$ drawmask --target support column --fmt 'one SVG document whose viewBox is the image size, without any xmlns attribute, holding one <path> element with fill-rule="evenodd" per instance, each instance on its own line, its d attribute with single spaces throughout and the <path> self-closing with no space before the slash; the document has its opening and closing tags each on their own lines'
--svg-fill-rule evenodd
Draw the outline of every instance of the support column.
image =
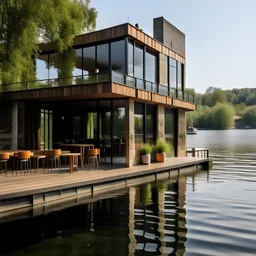
<svg viewBox="0 0 256 256">
<path fill-rule="evenodd" d="M 125 119 L 125 132 L 126 152 L 126 166 L 129 167 L 133 166 L 134 165 L 135 155 L 135 145 L 134 126 L 134 99 L 130 98 L 128 98 L 127 100 L 126 98 L 125 114 L 126 112 Z"/>
<path fill-rule="evenodd" d="M 17 150 L 18 148 L 18 102 L 16 101 L 15 100 L 12 104 L 12 150 Z"/>
<path fill-rule="evenodd" d="M 184 110 L 180 109 L 178 111 L 178 142 L 177 155 L 178 157 L 185 156 L 186 156 L 186 112 Z"/>
<path fill-rule="evenodd" d="M 157 108 L 157 139 L 165 139 L 165 109 L 163 105 L 158 105 Z"/>
</svg>

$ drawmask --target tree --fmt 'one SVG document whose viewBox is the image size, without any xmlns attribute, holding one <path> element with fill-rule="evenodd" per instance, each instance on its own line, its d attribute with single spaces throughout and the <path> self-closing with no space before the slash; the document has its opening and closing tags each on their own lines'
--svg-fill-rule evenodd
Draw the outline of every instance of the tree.
<svg viewBox="0 0 256 256">
<path fill-rule="evenodd" d="M 212 125 L 214 129 L 231 129 L 234 124 L 234 114 L 235 114 L 233 106 L 232 106 L 228 104 L 223 104 L 217 103 L 219 104 L 216 104 L 212 111 Z"/>
<path fill-rule="evenodd" d="M 0 0 L 0 82 L 5 83 L 31 79 L 35 79 L 35 66 L 33 60 L 39 53 L 38 42 L 51 43 L 57 52 L 64 52 L 72 45 L 74 36 L 83 32 L 90 31 L 94 29 L 96 25 L 96 21 L 97 13 L 95 8 L 90 7 L 90 0 L 27 0 Z"/>
<path fill-rule="evenodd" d="M 255 129 L 256 127 L 256 106 L 250 106 L 252 107 L 248 107 L 245 111 L 242 118 L 244 125 L 249 126 L 250 126 Z"/>
<path fill-rule="evenodd" d="M 228 102 L 232 104 L 234 104 L 236 99 L 236 93 L 235 95 L 232 91 L 228 90 L 227 92 L 226 90 L 226 97 Z"/>
<path fill-rule="evenodd" d="M 256 105 L 256 92 L 255 92 L 251 94 L 246 98 L 245 104 L 248 106 L 255 105 Z"/>
<path fill-rule="evenodd" d="M 227 102 L 227 98 L 225 92 L 220 89 L 215 89 L 213 93 L 212 94 L 212 101 L 213 107 L 217 102 L 221 103 L 223 103 Z"/>
</svg>

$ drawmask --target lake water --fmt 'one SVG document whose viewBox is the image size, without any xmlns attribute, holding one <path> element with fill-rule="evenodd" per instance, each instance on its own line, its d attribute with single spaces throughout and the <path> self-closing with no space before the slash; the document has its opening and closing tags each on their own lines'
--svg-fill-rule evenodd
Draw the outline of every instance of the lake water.
<svg viewBox="0 0 256 256">
<path fill-rule="evenodd" d="M 177 180 L 170 180 L 157 183 L 150 183 L 134 187 L 124 191 L 117 192 L 113 195 L 98 201 L 35 217 L 25 218 L 0 224 L 0 255 L 63 255 L 131 255 L 188 255 L 192 256 L 205 255 L 256 255 L 256 134 L 256 130 L 231 130 L 227 131 L 199 131 L 197 135 L 188 135 L 187 140 L 187 147 L 210 147 L 210 155 L 214 161 L 213 169 L 209 171 L 200 171 L 193 175 L 182 176 Z M 35 215 L 32 210 L 30 216 Z"/>
</svg>

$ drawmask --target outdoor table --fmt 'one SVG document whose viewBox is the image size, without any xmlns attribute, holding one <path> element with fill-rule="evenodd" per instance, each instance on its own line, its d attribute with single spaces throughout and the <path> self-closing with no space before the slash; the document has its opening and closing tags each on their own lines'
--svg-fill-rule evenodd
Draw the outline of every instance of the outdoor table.
<svg viewBox="0 0 256 256">
<path fill-rule="evenodd" d="M 82 155 L 79 153 L 64 153 L 63 155 L 63 153 L 59 156 L 62 157 L 69 157 L 70 169 L 70 173 L 74 173 L 73 172 L 76 167 L 76 171 L 78 168 L 78 162 L 77 160 L 77 165 L 75 164 L 76 162 L 75 163 L 75 158 L 77 158 Z M 82 167 L 82 164 L 81 165 Z"/>
<path fill-rule="evenodd" d="M 80 155 L 81 167 L 83 168 L 84 159 L 85 153 L 85 148 L 93 149 L 94 148 L 94 144 L 62 144 L 59 146 L 68 148 L 72 149 L 70 148 L 75 148 L 79 150 Z"/>
</svg>

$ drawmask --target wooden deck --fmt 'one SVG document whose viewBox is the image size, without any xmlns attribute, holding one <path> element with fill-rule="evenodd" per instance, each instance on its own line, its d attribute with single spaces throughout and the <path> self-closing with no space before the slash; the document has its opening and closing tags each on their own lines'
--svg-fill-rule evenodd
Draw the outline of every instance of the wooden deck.
<svg viewBox="0 0 256 256">
<path fill-rule="evenodd" d="M 56 173 L 45 173 L 41 172 L 34 174 L 12 176 L 11 172 L 9 173 L 7 179 L 4 174 L 0 174 L 0 212 L 30 205 L 35 205 L 55 200 L 64 199 L 71 196 L 75 196 L 88 193 L 93 197 L 94 194 L 112 189 L 116 187 L 124 188 L 134 183 L 134 180 L 142 177 L 147 181 L 150 176 L 157 180 L 160 178 L 166 178 L 170 177 L 170 173 L 182 171 L 182 168 L 193 167 L 202 164 L 208 164 L 209 159 L 205 158 L 185 157 L 181 157 L 179 158 L 171 158 L 164 163 L 153 163 L 149 165 L 141 165 L 128 168 L 114 168 L 110 166 L 104 166 L 97 170 L 80 170 L 71 174 L 67 170 Z M 8 205 L 7 201 L 10 201 Z"/>
</svg>

